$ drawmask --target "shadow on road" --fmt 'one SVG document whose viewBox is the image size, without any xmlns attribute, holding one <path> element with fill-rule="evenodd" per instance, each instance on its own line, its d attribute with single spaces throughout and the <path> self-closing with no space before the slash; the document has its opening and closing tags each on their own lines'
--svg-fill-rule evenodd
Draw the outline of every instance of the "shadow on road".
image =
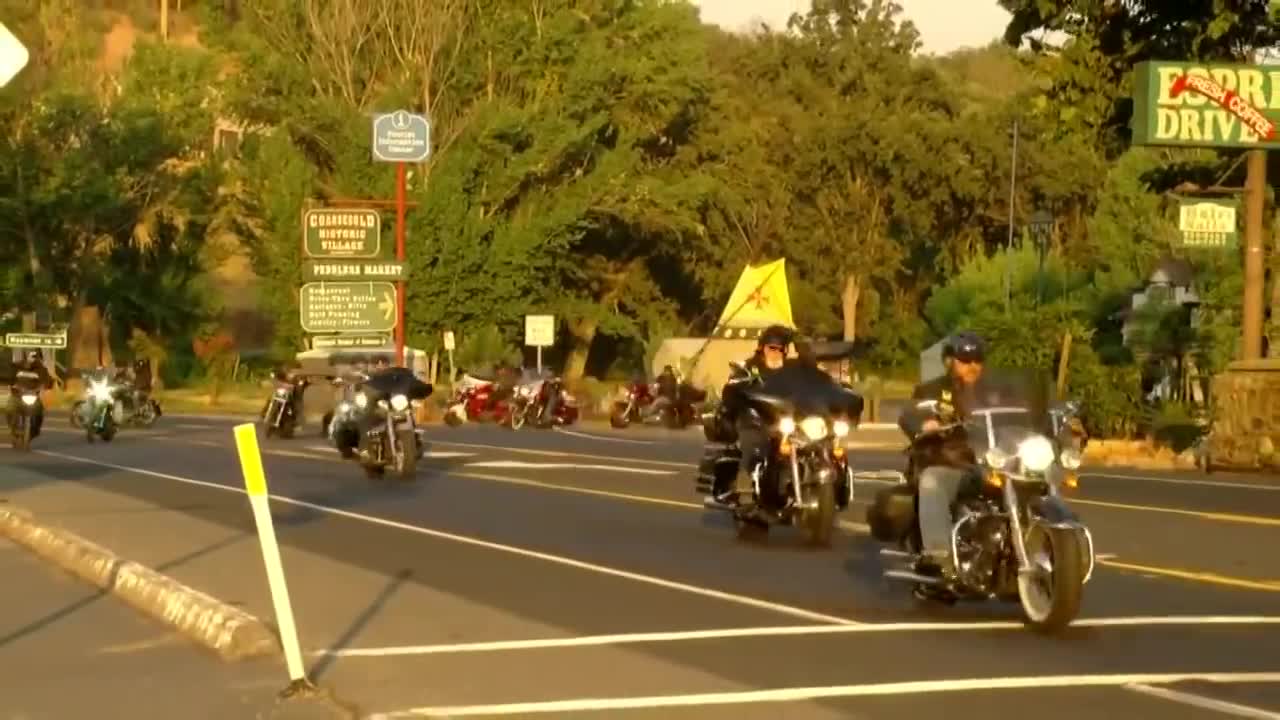
<svg viewBox="0 0 1280 720">
<path fill-rule="evenodd" d="M 369 605 L 342 634 L 334 644 L 327 649 L 329 654 L 325 654 L 312 668 L 310 675 L 313 679 L 318 681 L 334 662 L 337 656 L 331 653 L 345 649 L 364 629 L 403 585 L 413 576 L 413 570 L 403 569 L 395 574 Z"/>
</svg>

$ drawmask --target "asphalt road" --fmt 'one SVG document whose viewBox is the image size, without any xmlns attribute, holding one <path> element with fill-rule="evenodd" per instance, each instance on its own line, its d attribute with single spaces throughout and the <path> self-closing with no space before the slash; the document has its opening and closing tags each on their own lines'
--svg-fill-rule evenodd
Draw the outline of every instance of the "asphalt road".
<svg viewBox="0 0 1280 720">
<path fill-rule="evenodd" d="M 381 630 L 383 646 L 430 645 L 406 650 L 362 645 L 369 656 L 339 660 L 346 688 L 383 687 L 360 705 L 389 717 L 415 717 L 446 706 L 448 716 L 503 713 L 567 715 L 583 709 L 608 717 L 897 718 L 923 712 L 984 719 L 1016 708 L 1043 717 L 1280 717 L 1280 562 L 1273 551 L 1280 536 L 1280 478 L 1112 470 L 1085 478 L 1072 501 L 1093 531 L 1102 563 L 1088 587 L 1081 622 L 1061 638 L 1038 637 L 1017 625 L 1017 608 L 992 603 L 930 608 L 911 601 L 906 587 L 882 580 L 878 546 L 857 530 L 865 509 L 855 506 L 832 549 L 807 550 L 794 532 L 774 529 L 765 545 L 738 542 L 725 516 L 703 512 L 691 478 L 700 449 L 695 435 L 649 430 L 611 432 L 589 427 L 566 432 L 433 427 L 431 455 L 414 484 L 371 483 L 314 436 L 262 443 L 278 524 L 306 527 L 281 540 L 286 546 L 335 560 L 387 581 L 392 578 L 558 632 L 553 639 L 514 646 L 543 636 L 504 636 L 492 625 L 458 623 L 447 643 L 436 641 L 430 607 Z M 125 433 L 110 445 L 90 445 L 60 421 L 53 421 L 31 457 L 0 454 L 0 462 L 42 479 L 86 483 L 183 512 L 192 520 L 251 530 L 248 507 L 204 502 L 212 486 L 241 486 L 229 420 L 165 418 L 151 431 Z M 867 470 L 901 469 L 900 452 L 858 451 L 856 461 Z M 856 492 L 865 500 L 878 486 L 866 482 Z M 306 597 L 295 603 L 325 603 L 325 597 Z"/>
</svg>

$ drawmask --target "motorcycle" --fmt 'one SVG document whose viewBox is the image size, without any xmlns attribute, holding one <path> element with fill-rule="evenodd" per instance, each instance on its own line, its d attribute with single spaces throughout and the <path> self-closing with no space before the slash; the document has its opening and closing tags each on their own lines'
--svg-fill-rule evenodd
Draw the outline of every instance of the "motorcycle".
<svg viewBox="0 0 1280 720">
<path fill-rule="evenodd" d="M 349 445 L 344 445 L 338 441 L 339 434 L 350 430 L 358 420 L 358 414 L 355 404 L 355 397 L 359 383 L 367 380 L 367 376 L 360 375 L 347 378 L 331 378 L 330 384 L 342 394 L 333 410 L 326 412 L 322 420 L 322 433 L 329 441 L 345 458 L 354 457 L 354 442 Z"/>
<path fill-rule="evenodd" d="M 311 384 L 309 380 L 300 376 L 289 379 L 279 377 L 275 379 L 274 389 L 262 417 L 265 427 L 265 433 L 268 438 L 277 435 L 283 438 L 292 438 L 301 419 L 298 415 L 298 406 L 304 392 Z"/>
<path fill-rule="evenodd" d="M 10 400 L 8 416 L 8 422 L 13 449 L 21 451 L 30 451 L 33 438 L 38 434 L 38 428 L 33 426 L 33 421 L 43 418 L 44 407 L 40 394 L 42 384 L 39 374 L 26 370 L 20 370 L 16 374 L 10 388 Z"/>
<path fill-rule="evenodd" d="M 506 420 L 510 417 L 510 403 L 506 400 L 494 398 L 497 388 L 497 381 L 468 373 L 463 373 L 443 418 L 448 426 L 457 426 L 469 421 L 481 421 L 489 419 L 499 422 Z"/>
<path fill-rule="evenodd" d="M 137 393 L 127 386 L 122 385 L 112 394 L 120 404 L 120 409 L 116 414 L 117 426 L 150 427 L 163 413 L 160 403 L 145 393 Z M 84 406 L 87 400 L 83 399 L 75 402 L 71 409 L 70 417 L 72 426 L 77 429 L 84 428 Z M 107 378 L 110 383 L 111 378 L 108 374 Z"/>
<path fill-rule="evenodd" d="M 898 546 L 881 550 L 883 556 L 902 558 L 909 568 L 886 569 L 884 577 L 910 582 L 917 598 L 951 605 L 960 600 L 996 600 L 1020 603 L 1025 624 L 1035 630 L 1050 633 L 1066 627 L 1076 618 L 1095 565 L 1093 536 L 1062 498 L 1060 487 L 1077 488 L 1081 456 L 1077 442 L 1070 437 L 1069 425 L 1079 406 L 1071 402 L 1047 411 L 1028 380 L 1002 382 L 983 376 L 977 394 L 980 399 L 962 419 L 949 404 L 926 400 L 917 406 L 939 418 L 940 429 L 917 438 L 908 449 L 909 459 L 905 483 L 879 490 L 866 516 L 874 539 Z M 917 475 L 939 451 L 950 454 L 951 464 L 966 468 L 966 483 L 954 505 L 951 549 L 957 576 L 954 581 L 917 572 L 922 552 L 918 513 Z"/>
<path fill-rule="evenodd" d="M 706 401 L 706 392 L 695 387 L 677 376 L 676 397 L 667 402 L 656 413 L 650 410 L 656 399 L 655 386 L 641 382 L 635 382 L 621 390 L 623 397 L 616 401 L 610 416 L 611 426 L 618 429 L 626 428 L 632 423 L 660 424 L 671 429 L 683 429 L 696 422 L 699 416 L 698 405 Z"/>
<path fill-rule="evenodd" d="M 368 376 L 354 396 L 355 414 L 351 421 L 335 426 L 334 435 L 337 446 L 344 456 L 355 456 L 370 479 L 381 478 L 389 467 L 403 480 L 412 480 L 416 474 L 416 464 L 425 451 L 425 445 L 415 424 L 413 404 L 430 396 L 433 386 L 420 380 L 405 368 L 393 368 Z"/>
<path fill-rule="evenodd" d="M 542 377 L 535 375 L 526 375 L 526 380 L 517 387 L 509 404 L 509 410 L 505 425 L 511 429 L 517 429 L 528 423 L 538 427 L 545 427 L 570 425 L 578 419 L 579 412 L 575 398 L 564 389 L 563 382 L 558 376 L 549 373 Z M 553 397 L 558 399 L 549 417 L 547 410 Z"/>
<path fill-rule="evenodd" d="M 128 391 L 122 386 L 114 382 L 113 374 L 107 370 L 97 370 L 86 375 L 87 385 L 85 399 L 78 402 L 72 412 L 81 416 L 81 426 L 86 430 L 86 441 L 93 443 L 100 438 L 105 442 L 111 442 L 118 432 L 124 414 L 122 396 Z"/>
<path fill-rule="evenodd" d="M 764 379 L 739 381 L 747 412 L 759 426 L 769 429 L 769 441 L 764 458 L 752 471 L 754 506 L 724 505 L 718 498 L 731 488 L 737 473 L 741 449 L 735 443 L 704 458 L 697 484 L 697 492 L 711 496 L 704 499 L 706 509 L 732 512 L 740 538 L 767 531 L 771 525 L 784 524 L 802 526 L 811 545 L 828 546 L 833 535 L 837 512 L 848 507 L 853 498 L 853 472 L 844 443 L 861 418 L 863 398 L 837 383 L 810 360 L 789 359 L 783 367 L 767 375 Z M 712 443 L 725 439 L 715 414 L 703 415 L 704 432 Z M 741 363 L 733 362 L 736 371 L 747 372 Z"/>
</svg>

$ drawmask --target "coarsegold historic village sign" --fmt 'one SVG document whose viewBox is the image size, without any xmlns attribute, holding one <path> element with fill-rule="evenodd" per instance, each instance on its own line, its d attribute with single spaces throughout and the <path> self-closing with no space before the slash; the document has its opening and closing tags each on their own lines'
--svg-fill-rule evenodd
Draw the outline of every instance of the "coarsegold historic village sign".
<svg viewBox="0 0 1280 720">
<path fill-rule="evenodd" d="M 1241 360 L 1213 382 L 1214 423 L 1205 465 L 1280 466 L 1280 454 L 1277 450 L 1277 413 L 1280 409 L 1280 363 L 1262 361 L 1263 292 L 1265 274 L 1263 228 L 1266 179 L 1266 150 L 1280 147 L 1280 67 L 1238 64 L 1209 64 L 1185 62 L 1146 62 L 1135 66 L 1134 88 L 1133 143 L 1139 145 L 1225 148 L 1248 149 L 1247 176 L 1244 197 L 1244 281 Z M 1195 227 L 1183 227 L 1199 234 L 1203 244 L 1226 245 L 1229 235 L 1222 220 L 1234 215 L 1223 202 L 1216 210 L 1203 201 L 1195 209 Z"/>
</svg>

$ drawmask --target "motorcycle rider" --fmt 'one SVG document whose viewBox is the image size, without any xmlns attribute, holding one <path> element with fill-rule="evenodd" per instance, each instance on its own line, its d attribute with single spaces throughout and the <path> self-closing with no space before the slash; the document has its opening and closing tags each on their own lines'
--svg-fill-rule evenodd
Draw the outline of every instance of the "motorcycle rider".
<svg viewBox="0 0 1280 720">
<path fill-rule="evenodd" d="M 654 400 L 646 411 L 646 417 L 654 417 L 667 407 L 676 402 L 679 385 L 678 379 L 672 366 L 668 364 L 664 366 L 663 370 L 655 379 L 656 390 Z"/>
<path fill-rule="evenodd" d="M 951 557 L 950 539 L 953 520 L 950 507 L 961 490 L 965 476 L 962 464 L 953 460 L 957 447 L 943 445 L 918 473 L 919 519 L 923 551 L 918 571 L 940 573 L 954 578 L 955 572 Z M 940 377 L 918 385 L 911 398 L 916 402 L 932 400 L 962 413 L 975 402 L 977 384 L 983 373 L 986 349 L 984 340 L 974 332 L 962 331 L 952 336 L 945 344 L 942 352 L 945 373 Z M 903 412 L 898 425 L 913 442 L 922 435 L 939 429 L 941 424 L 936 415 L 911 403 Z"/>
<path fill-rule="evenodd" d="M 745 370 L 734 369 L 721 394 L 720 419 L 721 427 L 731 427 L 736 431 L 737 443 L 741 456 L 733 489 L 718 498 L 721 502 L 753 503 L 754 487 L 752 472 L 758 463 L 763 461 L 769 441 L 768 431 L 757 426 L 744 411 L 746 404 L 740 392 L 744 386 L 762 381 L 763 377 L 783 367 L 788 347 L 794 339 L 794 332 L 786 326 L 774 325 L 765 329 L 758 338 L 756 351 L 744 364 Z"/>
<path fill-rule="evenodd" d="M 286 384 L 292 387 L 293 391 L 290 397 L 290 404 L 299 425 L 303 423 L 302 402 L 302 392 L 296 387 L 301 373 L 301 364 L 295 361 L 287 365 L 277 365 L 273 372 L 273 379 L 278 383 Z M 265 420 L 271 401 L 271 395 L 265 401 L 260 416 Z"/>
<path fill-rule="evenodd" d="M 13 382 L 15 386 L 23 375 L 30 374 L 36 377 L 42 396 L 44 390 L 51 389 L 53 385 L 52 377 L 43 362 L 43 352 L 37 349 L 28 353 L 24 362 L 17 367 Z M 43 411 L 31 417 L 30 421 L 31 435 L 33 439 L 39 435 L 43 420 Z M 10 404 L 15 402 L 10 392 Z M 10 407 L 10 411 L 17 409 Z"/>
</svg>

